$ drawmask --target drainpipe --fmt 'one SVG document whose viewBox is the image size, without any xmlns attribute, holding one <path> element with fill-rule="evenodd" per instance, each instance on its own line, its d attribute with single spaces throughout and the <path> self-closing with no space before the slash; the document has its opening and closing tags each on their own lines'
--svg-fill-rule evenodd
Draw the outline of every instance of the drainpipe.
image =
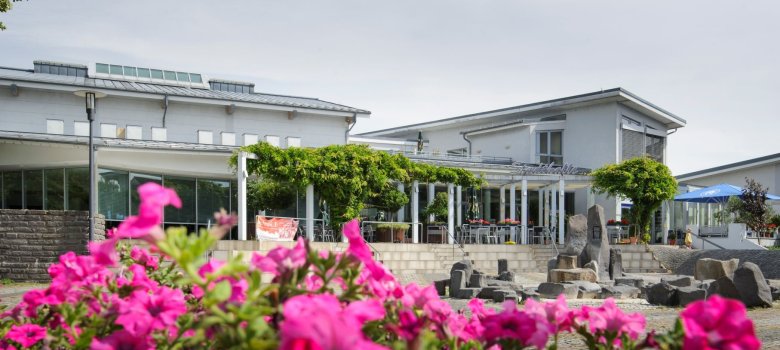
<svg viewBox="0 0 780 350">
<path fill-rule="evenodd" d="M 667 132 L 667 136 L 672 134 L 676 132 L 678 129 L 676 128 L 672 130 Z"/>
<path fill-rule="evenodd" d="M 467 137 L 467 133 L 462 133 L 462 136 L 464 140 L 468 143 L 468 152 L 469 158 L 472 154 L 472 146 L 471 139 L 470 141 Z"/>
<path fill-rule="evenodd" d="M 351 124 L 345 132 L 345 144 L 347 144 L 349 139 L 349 134 L 355 125 L 357 120 L 356 113 L 353 113 Z"/>
<path fill-rule="evenodd" d="M 162 127 L 165 128 L 166 126 L 166 118 L 168 106 L 169 106 L 168 95 L 165 95 L 163 100 L 163 104 L 164 112 L 162 120 Z"/>
</svg>

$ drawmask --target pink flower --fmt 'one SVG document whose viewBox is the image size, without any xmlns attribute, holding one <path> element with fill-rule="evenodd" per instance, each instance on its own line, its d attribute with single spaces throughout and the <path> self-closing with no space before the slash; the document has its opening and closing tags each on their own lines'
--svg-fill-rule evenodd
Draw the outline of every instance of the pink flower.
<svg viewBox="0 0 780 350">
<path fill-rule="evenodd" d="M 551 332 L 555 333 L 563 331 L 571 331 L 573 312 L 568 307 L 564 295 L 562 294 L 554 301 L 550 302 L 540 303 L 532 299 L 527 300 L 525 304 L 525 311 L 546 321 L 551 327 Z"/>
<path fill-rule="evenodd" d="M 182 204 L 181 200 L 173 189 L 166 188 L 153 182 L 147 182 L 139 187 L 138 190 L 139 195 L 142 205 L 157 207 L 161 209 L 168 205 L 171 205 L 177 208 L 181 208 Z"/>
<path fill-rule="evenodd" d="M 646 321 L 643 315 L 639 313 L 629 314 L 625 314 L 616 305 L 613 298 L 607 298 L 602 306 L 595 308 L 587 306 L 583 306 L 581 310 L 572 316 L 573 325 L 577 327 L 587 324 L 591 333 L 599 337 L 600 341 L 604 343 L 608 341 L 607 336 L 610 335 L 614 336 L 614 343 L 619 342 L 622 335 L 625 334 L 632 340 L 636 340 L 640 334 L 644 333 Z"/>
<path fill-rule="evenodd" d="M 358 304 L 344 308 L 335 296 L 328 294 L 319 295 L 301 295 L 290 298 L 283 304 L 283 312 L 284 320 L 281 324 L 279 332 L 281 340 L 280 349 L 320 349 L 324 350 L 339 349 L 386 349 L 367 339 L 362 332 L 362 327 L 365 322 L 384 318 L 384 310 L 378 302 L 357 302 Z"/>
<path fill-rule="evenodd" d="M 431 300 L 426 303 L 423 308 L 425 314 L 429 319 L 438 324 L 442 323 L 451 315 L 452 311 L 451 307 L 447 302 L 440 300 Z"/>
<path fill-rule="evenodd" d="M 116 251 L 116 238 L 112 238 L 99 242 L 89 242 L 88 246 L 90 253 L 95 259 L 96 263 L 111 267 L 115 266 L 119 259 L 118 253 Z"/>
<path fill-rule="evenodd" d="M 761 342 L 755 335 L 753 323 L 747 316 L 744 305 L 739 301 L 722 298 L 716 294 L 705 301 L 698 301 L 690 304 L 680 313 L 685 335 L 683 345 L 683 350 L 700 349 L 720 349 L 751 350 L 761 348 Z"/>
<path fill-rule="evenodd" d="M 347 249 L 347 253 L 367 265 L 373 262 L 372 252 L 361 235 L 357 219 L 354 219 L 345 224 L 343 230 L 343 235 L 348 238 L 349 245 Z"/>
<path fill-rule="evenodd" d="M 159 286 L 157 282 L 153 280 L 149 279 L 143 266 L 137 264 L 133 264 L 127 269 L 133 274 L 131 283 L 129 284 L 137 290 L 140 290 L 144 292 L 155 292 Z"/>
<path fill-rule="evenodd" d="M 400 338 L 410 342 L 417 338 L 417 337 L 422 330 L 426 319 L 418 317 L 414 311 L 406 309 L 398 311 L 399 324 L 388 324 L 386 327 Z"/>
<path fill-rule="evenodd" d="M 45 338 L 47 333 L 46 328 L 33 324 L 26 324 L 22 325 L 13 325 L 5 335 L 6 339 L 14 341 L 18 343 L 23 347 L 26 348 L 30 347 L 39 341 Z"/>
<path fill-rule="evenodd" d="M 415 283 L 408 283 L 404 288 L 404 295 L 401 299 L 403 306 L 421 308 L 429 301 L 439 300 L 439 297 L 434 287 L 430 286 L 422 288 Z"/>
<path fill-rule="evenodd" d="M 159 266 L 159 261 L 157 257 L 150 254 L 147 250 L 140 248 L 137 246 L 133 246 L 130 253 L 130 257 L 137 263 L 149 268 L 153 270 L 157 270 Z"/>
<path fill-rule="evenodd" d="M 137 336 L 125 330 L 119 330 L 102 339 L 94 338 L 89 349 L 94 350 L 151 350 L 156 348 L 152 338 L 148 336 Z"/>
<path fill-rule="evenodd" d="M 169 330 L 175 327 L 177 318 L 187 311 L 183 293 L 179 290 L 166 287 L 161 287 L 155 293 L 151 294 L 141 291 L 136 291 L 131 294 L 128 300 L 120 302 L 119 313 L 116 323 L 123 326 L 130 334 L 137 336 L 143 336 L 152 331 L 159 330 Z"/>
<path fill-rule="evenodd" d="M 174 190 L 164 187 L 152 182 L 149 182 L 139 186 L 138 191 L 141 203 L 138 210 L 138 216 L 129 216 L 120 224 L 115 233 L 115 237 L 120 238 L 146 238 L 161 223 L 164 206 L 171 205 L 179 209 L 182 204 L 180 199 Z"/>
<path fill-rule="evenodd" d="M 299 239 L 294 248 L 290 249 L 280 246 L 273 249 L 265 256 L 258 254 L 254 254 L 251 261 L 253 266 L 264 272 L 272 273 L 277 277 L 305 265 L 307 252 L 305 246 L 305 240 Z"/>
<path fill-rule="evenodd" d="M 519 311 L 514 307 L 514 301 L 510 301 L 511 304 L 507 303 L 504 304 L 504 310 L 500 313 L 486 316 L 480 321 L 484 329 L 482 336 L 490 345 L 501 340 L 511 340 L 518 341 L 524 346 L 535 346 L 540 349 L 544 348 L 549 337 L 549 328 L 534 317 L 525 312 Z"/>
</svg>

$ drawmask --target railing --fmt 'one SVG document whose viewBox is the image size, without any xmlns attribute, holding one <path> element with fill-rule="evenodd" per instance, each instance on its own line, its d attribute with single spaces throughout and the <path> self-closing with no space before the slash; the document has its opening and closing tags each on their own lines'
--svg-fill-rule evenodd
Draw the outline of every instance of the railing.
<svg viewBox="0 0 780 350">
<path fill-rule="evenodd" d="M 413 159 L 422 159 L 441 160 L 463 162 L 470 162 L 509 165 L 513 164 L 513 161 L 511 157 L 501 157 L 477 155 L 468 155 L 428 152 L 417 152 L 405 150 L 401 151 L 395 150 L 389 150 L 388 153 L 393 154 L 400 154 Z"/>
<path fill-rule="evenodd" d="M 544 238 L 550 239 L 551 245 L 552 245 L 552 249 L 551 249 L 556 257 L 560 254 L 557 248 L 557 244 L 556 240 L 552 237 L 552 232 L 554 232 L 556 227 L 552 227 L 552 231 L 550 228 L 546 227 L 542 230 Z"/>
<path fill-rule="evenodd" d="M 706 238 L 701 236 L 702 235 L 696 234 L 691 232 L 692 235 L 702 240 L 702 245 L 701 249 L 704 250 L 704 246 L 705 242 L 708 243 L 709 243 L 715 247 L 721 249 L 721 250 L 725 250 L 726 248 L 713 242 Z M 683 241 L 684 241 L 684 236 L 682 237 Z M 719 237 L 724 237 L 722 236 L 716 236 Z"/>
<path fill-rule="evenodd" d="M 421 228 L 422 223 L 414 223 L 398 222 L 376 221 L 370 221 L 366 220 L 360 222 L 360 230 L 362 235 L 364 231 L 364 227 L 367 225 L 392 224 L 402 224 L 409 225 L 410 229 L 414 225 L 418 225 L 418 235 L 422 232 Z M 367 240 L 363 236 L 364 240 L 374 253 L 376 258 L 376 260 L 380 260 L 381 256 L 381 252 L 377 249 Z M 374 233 L 376 236 L 376 228 L 374 228 Z"/>
<path fill-rule="evenodd" d="M 728 237 L 728 226 L 718 225 L 716 226 L 700 226 L 699 231 L 699 236 L 714 237 Z"/>
</svg>

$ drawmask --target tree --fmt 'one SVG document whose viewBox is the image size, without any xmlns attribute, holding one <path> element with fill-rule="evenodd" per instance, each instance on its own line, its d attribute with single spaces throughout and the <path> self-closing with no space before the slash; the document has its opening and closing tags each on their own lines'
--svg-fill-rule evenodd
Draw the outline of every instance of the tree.
<svg viewBox="0 0 780 350">
<path fill-rule="evenodd" d="M 607 194 L 614 197 L 620 196 L 632 200 L 632 206 L 629 213 L 631 221 L 638 225 L 640 235 L 648 232 L 651 218 L 654 211 L 666 200 L 672 199 L 677 191 L 677 183 L 670 171 L 664 164 L 646 157 L 638 157 L 616 164 L 609 164 L 592 172 L 594 191 Z"/>
<path fill-rule="evenodd" d="M 387 211 L 389 215 L 390 221 L 393 221 L 393 214 L 399 210 L 404 206 L 409 203 L 409 199 L 407 195 L 399 190 L 388 185 L 377 197 L 375 201 L 376 208 Z"/>
<path fill-rule="evenodd" d="M 260 210 L 285 209 L 291 206 L 295 203 L 297 189 L 293 186 L 286 183 L 281 183 L 274 181 L 262 180 L 258 180 L 248 183 L 248 203 L 250 207 Z"/>
<path fill-rule="evenodd" d="M 12 8 L 12 2 L 17 2 L 22 0 L 0 0 L 0 13 L 5 13 L 11 10 Z M 2 21 L 1 23 L 0 21 L 0 31 L 5 30 L 6 28 Z"/>
<path fill-rule="evenodd" d="M 446 221 L 447 217 L 449 213 L 448 204 L 448 194 L 444 192 L 440 192 L 435 195 L 434 199 L 425 209 L 422 214 L 426 217 L 432 215 L 434 216 L 434 221 L 442 222 Z"/>
<path fill-rule="evenodd" d="M 742 191 L 742 204 L 740 207 L 739 216 L 741 220 L 749 228 L 759 235 L 765 234 L 769 231 L 768 226 L 769 221 L 773 213 L 771 209 L 767 204 L 767 188 L 764 188 L 761 184 L 750 178 L 746 178 L 746 185 Z"/>
</svg>

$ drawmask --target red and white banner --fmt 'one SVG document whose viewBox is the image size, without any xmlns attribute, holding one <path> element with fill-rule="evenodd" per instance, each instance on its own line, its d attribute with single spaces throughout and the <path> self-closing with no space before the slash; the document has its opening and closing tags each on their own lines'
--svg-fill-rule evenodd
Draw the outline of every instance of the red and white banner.
<svg viewBox="0 0 780 350">
<path fill-rule="evenodd" d="M 298 227 L 298 221 L 290 218 L 270 218 L 260 215 L 256 215 L 256 236 L 258 240 L 273 241 L 293 241 Z"/>
</svg>

